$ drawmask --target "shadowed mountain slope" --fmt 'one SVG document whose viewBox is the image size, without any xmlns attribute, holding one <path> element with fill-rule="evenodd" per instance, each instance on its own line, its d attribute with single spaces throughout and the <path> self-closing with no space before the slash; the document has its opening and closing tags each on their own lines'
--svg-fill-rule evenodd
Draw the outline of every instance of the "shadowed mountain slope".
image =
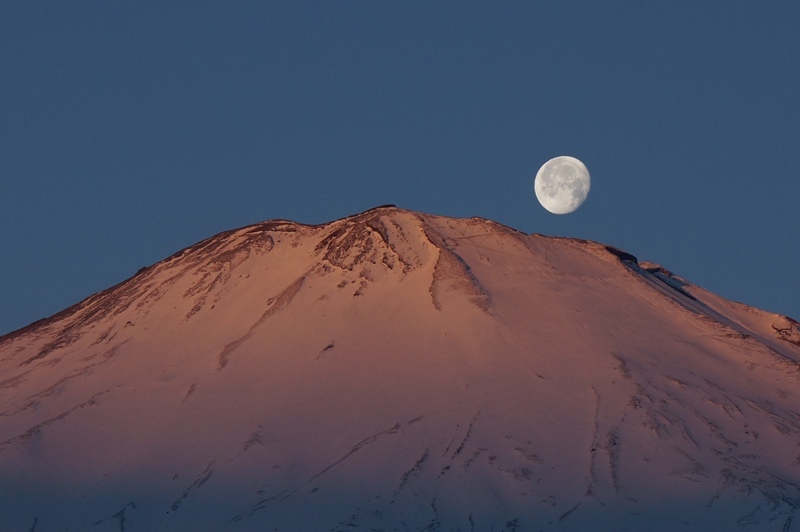
<svg viewBox="0 0 800 532">
<path fill-rule="evenodd" d="M 485 219 L 453 219 L 385 207 L 314 227 L 279 219 L 219 234 L 176 254 L 54 316 L 0 338 L 0 530 L 389 530 L 800 530 L 800 329 L 796 321 L 717 297 L 657 265 L 639 262 L 633 255 L 593 242 L 525 234 Z"/>
</svg>

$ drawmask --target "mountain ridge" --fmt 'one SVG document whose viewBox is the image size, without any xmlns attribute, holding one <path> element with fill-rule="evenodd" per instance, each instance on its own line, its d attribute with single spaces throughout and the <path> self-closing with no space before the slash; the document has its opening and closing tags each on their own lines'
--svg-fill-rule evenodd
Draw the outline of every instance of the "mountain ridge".
<svg viewBox="0 0 800 532">
<path fill-rule="evenodd" d="M 59 313 L 0 338 L 0 488 L 11 495 L 0 520 L 4 528 L 146 530 L 177 528 L 251 530 L 437 529 L 470 530 L 687 529 L 769 527 L 791 531 L 800 502 L 800 415 L 794 407 L 800 397 L 800 328 L 795 320 L 722 299 L 659 266 L 607 245 L 583 240 L 529 235 L 490 220 L 448 218 L 383 206 L 319 226 L 272 220 L 220 233 L 186 248 Z"/>
</svg>

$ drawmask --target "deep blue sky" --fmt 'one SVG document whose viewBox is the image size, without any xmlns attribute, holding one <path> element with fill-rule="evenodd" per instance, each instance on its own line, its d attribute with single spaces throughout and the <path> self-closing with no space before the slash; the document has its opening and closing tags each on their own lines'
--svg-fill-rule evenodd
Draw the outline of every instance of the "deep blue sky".
<svg viewBox="0 0 800 532">
<path fill-rule="evenodd" d="M 565 2 L 378 2 L 374 1 L 276 2 L 50 2 L 4 0 L 0 7 L 0 335 L 56 312 L 197 241 L 221 231 L 275 217 L 320 224 L 388 202 L 413 210 L 459 217 L 484 216 L 527 232 L 599 240 L 660 264 L 721 295 L 800 319 L 800 183 L 800 4 L 796 2 Z M 564 153 L 582 159 L 592 174 L 592 192 L 582 208 L 572 215 L 554 216 L 536 204 L 532 181 L 541 163 Z"/>
</svg>

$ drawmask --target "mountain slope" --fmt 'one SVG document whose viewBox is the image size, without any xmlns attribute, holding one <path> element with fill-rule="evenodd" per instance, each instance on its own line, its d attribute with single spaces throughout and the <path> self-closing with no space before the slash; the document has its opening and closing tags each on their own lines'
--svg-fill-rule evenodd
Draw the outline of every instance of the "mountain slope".
<svg viewBox="0 0 800 532">
<path fill-rule="evenodd" d="M 27 530 L 562 530 L 599 529 L 620 530 L 797 529 L 800 504 L 800 365 L 800 330 L 796 321 L 722 299 L 657 266 L 598 243 L 525 234 L 484 219 L 448 219 L 386 206 L 324 225 L 309 226 L 278 220 L 223 233 L 190 247 L 57 315 L 0 338 L 0 528 Z"/>
</svg>

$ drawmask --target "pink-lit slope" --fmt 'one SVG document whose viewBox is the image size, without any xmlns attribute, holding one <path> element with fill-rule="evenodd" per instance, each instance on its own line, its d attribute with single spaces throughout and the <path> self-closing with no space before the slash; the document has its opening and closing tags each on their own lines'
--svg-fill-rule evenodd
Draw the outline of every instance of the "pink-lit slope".
<svg viewBox="0 0 800 532">
<path fill-rule="evenodd" d="M 0 530 L 467 530 L 674 530 L 797 529 L 800 500 L 800 332 L 796 321 L 719 298 L 657 266 L 598 243 L 525 234 L 484 219 L 452 219 L 384 207 L 317 227 L 274 220 L 211 237 L 56 315 L 0 339 Z"/>
</svg>

